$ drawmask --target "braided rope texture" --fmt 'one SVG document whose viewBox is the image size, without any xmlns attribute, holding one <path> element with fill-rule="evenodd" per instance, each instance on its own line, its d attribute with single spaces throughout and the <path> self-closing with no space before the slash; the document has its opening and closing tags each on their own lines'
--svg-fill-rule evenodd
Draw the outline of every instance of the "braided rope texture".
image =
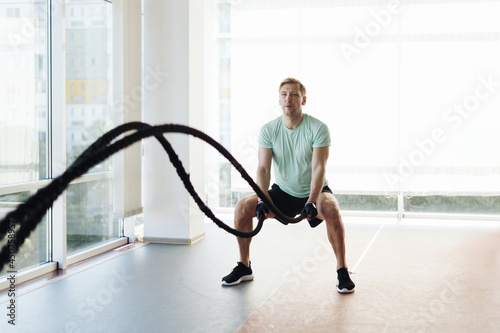
<svg viewBox="0 0 500 333">
<path fill-rule="evenodd" d="M 186 171 L 174 149 L 165 137 L 163 133 L 181 133 L 191 135 L 204 141 L 213 147 L 226 158 L 249 184 L 255 192 L 265 203 L 274 214 L 276 219 L 285 224 L 299 222 L 305 218 L 305 213 L 293 218 L 285 215 L 278 210 L 235 158 L 218 142 L 203 132 L 187 126 L 176 124 L 167 124 L 154 126 L 141 122 L 131 122 L 119 126 L 104 134 L 91 145 L 71 164 L 66 171 L 32 196 L 28 200 L 6 215 L 0 222 L 0 240 L 6 238 L 8 233 L 9 241 L 2 248 L 0 252 L 0 272 L 11 259 L 40 222 L 47 211 L 70 184 L 74 180 L 83 175 L 94 166 L 100 163 L 119 151 L 143 139 L 154 136 L 163 147 L 186 189 L 192 197 L 202 212 L 219 227 L 231 234 L 243 238 L 251 238 L 258 234 L 262 228 L 265 217 L 261 217 L 255 229 L 249 232 L 243 232 L 230 227 L 215 216 L 211 210 L 203 201 L 195 190 Z M 18 229 L 12 234 L 13 229 Z"/>
</svg>

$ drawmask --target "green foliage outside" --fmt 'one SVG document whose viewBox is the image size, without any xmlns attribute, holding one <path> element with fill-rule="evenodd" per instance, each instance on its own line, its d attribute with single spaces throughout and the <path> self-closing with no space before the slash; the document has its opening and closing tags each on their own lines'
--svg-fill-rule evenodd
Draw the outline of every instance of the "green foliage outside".
<svg viewBox="0 0 500 333">
<path fill-rule="evenodd" d="M 392 196 L 370 195 L 353 195 L 335 194 L 341 210 L 352 211 L 397 211 L 397 197 Z"/>
<path fill-rule="evenodd" d="M 404 207 L 405 211 L 412 212 L 439 213 L 466 214 L 500 214 L 500 196 L 413 196 L 415 197 L 405 198 L 405 203 Z"/>
<path fill-rule="evenodd" d="M 491 215 L 500 214 L 500 196 L 415 196 L 411 197 L 404 197 L 404 212 L 456 214 L 489 214 Z M 398 212 L 398 200 L 396 196 L 373 195 L 335 194 L 341 210 L 348 211 Z M 220 202 L 222 207 L 234 207 L 239 200 L 244 197 L 253 194 L 253 192 L 232 192 L 230 198 L 226 195 L 222 197 Z"/>
<path fill-rule="evenodd" d="M 18 271 L 22 269 L 36 265 L 47 260 L 47 224 L 45 216 L 42 221 L 26 240 L 15 255 L 13 262 L 14 267 L 5 266 L 3 270 L 0 272 L 0 276 L 4 275 L 9 270 L 13 270 Z M 32 193 L 31 191 L 15 193 L 0 196 L 0 218 L 2 218 L 19 204 L 26 201 Z M 0 248 L 7 244 L 8 240 L 8 237 L 6 237 L 0 241 Z M 13 230 L 17 232 L 18 226 Z"/>
</svg>

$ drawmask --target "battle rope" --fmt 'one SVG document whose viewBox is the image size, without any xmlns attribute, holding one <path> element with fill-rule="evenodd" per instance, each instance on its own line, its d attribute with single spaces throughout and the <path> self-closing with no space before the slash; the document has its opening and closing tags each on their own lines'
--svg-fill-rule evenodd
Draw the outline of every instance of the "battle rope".
<svg viewBox="0 0 500 333">
<path fill-rule="evenodd" d="M 285 215 L 277 209 L 234 157 L 225 148 L 212 138 L 203 132 L 187 126 L 172 124 L 153 126 L 140 122 L 130 122 L 117 127 L 104 134 L 83 152 L 62 175 L 58 177 L 8 214 L 0 222 L 0 240 L 4 239 L 9 232 L 8 240 L 0 252 L 0 272 L 3 268 L 4 264 L 8 263 L 31 233 L 41 221 L 46 212 L 69 185 L 74 180 L 83 175 L 90 169 L 119 151 L 145 138 L 153 136 L 158 140 L 168 155 L 170 160 L 187 190 L 197 204 L 201 211 L 218 226 L 228 232 L 238 237 L 245 238 L 251 238 L 260 232 L 265 218 L 261 218 L 253 231 L 243 232 L 232 228 L 217 218 L 207 205 L 206 206 L 195 190 L 186 171 L 174 150 L 164 136 L 164 133 L 180 133 L 192 135 L 206 142 L 215 148 L 230 162 L 275 215 L 276 219 L 285 224 L 299 222 L 305 218 L 305 214 L 292 218 Z M 130 131 L 136 131 L 112 143 L 113 140 Z"/>
</svg>

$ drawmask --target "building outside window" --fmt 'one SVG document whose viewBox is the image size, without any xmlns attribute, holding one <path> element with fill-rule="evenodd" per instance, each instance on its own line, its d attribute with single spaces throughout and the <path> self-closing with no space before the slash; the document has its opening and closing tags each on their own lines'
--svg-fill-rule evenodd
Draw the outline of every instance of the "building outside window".
<svg viewBox="0 0 500 333">
<path fill-rule="evenodd" d="M 51 133 L 63 132 L 63 128 L 55 128 L 52 119 L 53 115 L 50 106 L 52 80 L 58 79 L 49 75 L 52 65 L 48 63 L 51 38 L 48 38 L 48 1 L 13 2 L 0 0 L 0 63 L 9 65 L 0 68 L 0 174 L 0 219 L 51 181 L 53 168 L 52 151 L 50 143 Z M 65 134 L 67 167 L 71 164 L 80 153 L 111 127 L 111 117 L 113 108 L 112 87 L 112 5 L 109 1 L 97 0 L 74 1 L 66 0 L 66 83 L 66 125 Z M 121 235 L 119 222 L 113 214 L 113 167 L 110 159 L 91 169 L 88 174 L 93 177 L 84 177 L 65 190 L 66 210 L 56 214 L 65 214 L 67 229 L 67 255 L 102 244 Z M 52 237 L 53 210 L 49 210 L 38 227 L 34 230 L 16 255 L 16 270 L 20 271 L 52 260 L 53 243 L 63 241 Z M 61 11 L 60 2 L 50 7 Z M 7 244 L 5 239 L 0 242 L 0 248 Z M 53 35 L 64 32 L 52 30 Z M 95 10 L 85 11 L 85 6 Z M 97 108 L 103 112 L 92 112 Z"/>
<path fill-rule="evenodd" d="M 47 116 L 47 91 L 46 86 L 48 81 L 47 64 L 47 22 L 45 17 L 37 17 L 37 14 L 45 8 L 45 1 L 36 1 L 15 3 L 11 1 L 0 1 L 0 63 L 4 64 L 0 68 L 0 219 L 37 191 L 1 190 L 1 186 L 6 186 L 39 181 L 47 178 L 48 174 L 47 152 L 48 147 L 47 134 L 48 125 Z M 48 239 L 47 218 L 44 218 L 17 253 L 16 269 L 21 269 L 48 261 Z M 0 242 L 0 248 L 6 244 L 6 238 Z"/>
<path fill-rule="evenodd" d="M 66 109 L 77 107 L 81 110 L 81 117 L 67 116 L 67 134 L 72 135 L 78 133 L 73 141 L 67 141 L 67 164 L 69 165 L 91 144 L 100 136 L 111 129 L 113 105 L 111 89 L 96 89 L 96 87 L 111 87 L 112 77 L 112 63 L 110 63 L 112 46 L 112 6 L 109 2 L 90 0 L 82 1 L 66 0 L 66 13 L 73 11 L 81 14 L 70 18 L 66 22 L 66 33 L 75 37 L 66 42 L 66 56 L 68 60 L 66 70 L 67 86 L 81 88 L 67 90 L 66 103 Z M 117 237 L 119 233 L 119 221 L 113 216 L 112 169 L 112 160 L 108 159 L 91 169 L 89 173 L 102 173 L 104 179 L 72 185 L 67 190 L 67 227 L 68 231 L 67 240 L 69 254 Z M 95 108 L 103 108 L 106 112 L 96 115 Z M 74 59 L 80 59 L 80 61 L 70 61 Z"/>
</svg>

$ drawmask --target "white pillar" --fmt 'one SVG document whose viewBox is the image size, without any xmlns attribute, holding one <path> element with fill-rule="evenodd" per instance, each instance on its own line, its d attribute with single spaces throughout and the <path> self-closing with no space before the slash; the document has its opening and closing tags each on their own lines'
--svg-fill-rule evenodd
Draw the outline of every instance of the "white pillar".
<svg viewBox="0 0 500 333">
<path fill-rule="evenodd" d="M 153 125 L 172 123 L 187 125 L 203 130 L 204 126 L 204 57 L 205 53 L 204 42 L 205 2 L 201 0 L 149 0 L 144 3 L 144 91 L 143 109 L 144 121 Z M 144 143 L 144 163 L 143 168 L 144 190 L 144 241 L 186 244 L 190 244 L 204 236 L 204 216 L 196 206 L 181 182 L 162 147 L 155 139 L 146 139 Z M 204 144 L 183 134 L 169 134 L 165 136 L 176 151 L 185 168 L 190 175 L 195 188 L 204 200 Z"/>
<path fill-rule="evenodd" d="M 142 77 L 142 23 L 141 0 L 113 0 L 113 102 L 113 127 L 132 121 L 141 121 Z M 142 213 L 141 168 L 141 143 L 138 142 L 113 156 L 113 202 L 115 218 L 122 219 Z"/>
</svg>

